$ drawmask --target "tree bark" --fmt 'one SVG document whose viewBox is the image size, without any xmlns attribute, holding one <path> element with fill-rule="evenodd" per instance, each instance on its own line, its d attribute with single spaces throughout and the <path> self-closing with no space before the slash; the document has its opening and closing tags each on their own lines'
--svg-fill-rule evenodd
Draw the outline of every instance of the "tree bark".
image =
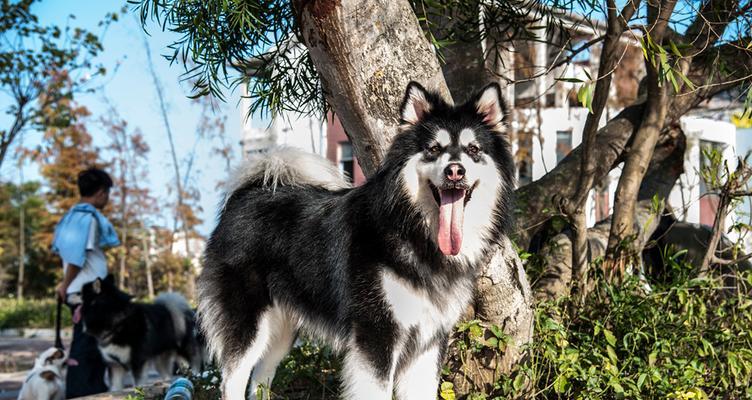
<svg viewBox="0 0 752 400">
<path fill-rule="evenodd" d="M 433 90 L 438 90 L 445 98 L 451 99 L 440 67 L 430 43 L 426 40 L 410 5 L 406 0 L 332 1 L 314 1 L 306 2 L 299 0 L 295 3 L 304 42 L 316 67 L 328 101 L 336 113 L 353 145 L 361 167 L 367 176 L 375 172 L 392 139 L 397 134 L 398 116 L 397 111 L 409 81 L 414 80 Z"/>
<path fill-rule="evenodd" d="M 338 2 L 332 1 L 294 2 L 304 42 L 316 67 L 328 101 L 337 114 L 353 144 L 356 155 L 365 174 L 371 176 L 376 170 L 398 129 L 398 109 L 408 82 L 414 80 L 436 90 L 449 99 L 449 92 L 433 49 L 425 38 L 414 13 L 406 0 L 373 0 L 367 1 L 343 0 Z M 520 345 L 529 342 L 531 335 L 533 314 L 529 286 L 517 254 L 508 240 L 478 279 L 478 317 L 487 318 L 486 322 L 501 326 Z M 512 345 L 499 365 L 511 366 L 519 359 L 519 347 Z M 511 298 L 520 299 L 512 303 Z"/>
</svg>

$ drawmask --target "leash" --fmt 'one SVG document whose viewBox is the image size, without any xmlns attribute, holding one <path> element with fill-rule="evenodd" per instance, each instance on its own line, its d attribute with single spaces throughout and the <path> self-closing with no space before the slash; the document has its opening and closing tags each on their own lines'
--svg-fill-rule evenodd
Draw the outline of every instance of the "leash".
<svg viewBox="0 0 752 400">
<path fill-rule="evenodd" d="M 61 336 L 61 320 L 62 308 L 63 300 L 59 296 L 55 296 L 57 297 L 57 311 L 56 315 L 55 338 L 55 347 L 59 349 L 64 350 L 64 348 Z"/>
</svg>

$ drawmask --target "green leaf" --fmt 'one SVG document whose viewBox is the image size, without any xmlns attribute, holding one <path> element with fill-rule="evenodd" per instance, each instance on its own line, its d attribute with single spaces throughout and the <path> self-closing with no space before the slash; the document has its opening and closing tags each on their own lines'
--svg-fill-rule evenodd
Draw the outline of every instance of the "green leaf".
<svg viewBox="0 0 752 400">
<path fill-rule="evenodd" d="M 607 351 L 609 358 L 614 365 L 616 365 L 618 362 L 618 357 L 613 347 L 609 345 L 607 347 Z"/>
<path fill-rule="evenodd" d="M 608 343 L 612 346 L 616 346 L 616 340 L 617 342 L 615 335 L 609 330 L 604 328 L 603 333 L 604 331 L 604 335 Z"/>
<path fill-rule="evenodd" d="M 586 82 L 582 80 L 577 78 L 557 78 L 554 80 L 558 81 L 572 83 L 583 83 Z"/>
<path fill-rule="evenodd" d="M 643 373 L 639 375 L 637 382 L 637 386 L 640 391 L 643 385 L 647 377 L 647 373 Z"/>
<path fill-rule="evenodd" d="M 569 384 L 567 377 L 562 374 L 558 376 L 554 382 L 553 387 L 555 392 L 559 394 L 565 393 L 567 391 Z"/>
<path fill-rule="evenodd" d="M 442 382 L 440 388 L 440 397 L 444 400 L 455 400 L 455 393 L 453 389 L 453 384 L 450 382 Z"/>
<path fill-rule="evenodd" d="M 523 374 L 519 373 L 515 376 L 512 385 L 515 391 L 520 391 L 523 387 L 525 383 L 525 377 Z"/>
<path fill-rule="evenodd" d="M 501 338 L 505 336 L 503 332 L 497 325 L 493 324 L 489 327 L 489 329 L 497 338 Z"/>
<path fill-rule="evenodd" d="M 681 53 L 674 42 L 671 40 L 669 41 L 671 52 L 678 57 L 682 57 L 682 55 Z"/>
</svg>

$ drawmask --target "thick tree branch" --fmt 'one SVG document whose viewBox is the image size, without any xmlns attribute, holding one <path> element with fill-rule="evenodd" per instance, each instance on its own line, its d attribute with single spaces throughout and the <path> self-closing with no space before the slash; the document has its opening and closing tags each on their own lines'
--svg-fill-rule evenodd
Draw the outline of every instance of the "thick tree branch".
<svg viewBox="0 0 752 400">
<path fill-rule="evenodd" d="M 607 250 L 610 260 L 615 260 L 620 254 L 620 247 L 633 238 L 634 231 L 635 211 L 638 191 L 652 156 L 654 149 L 664 125 L 668 108 L 668 82 L 662 82 L 661 74 L 666 72 L 662 70 L 662 64 L 654 65 L 648 57 L 645 61 L 647 72 L 647 106 L 640 127 L 636 133 L 631 147 L 624 164 L 615 195 L 614 209 Z M 648 3 L 648 20 L 651 24 L 648 31 L 654 43 L 661 45 L 671 15 L 676 4 L 676 0 L 664 0 L 658 5 Z M 626 253 L 631 256 L 636 253 L 634 248 Z"/>
<path fill-rule="evenodd" d="M 595 89 L 592 107 L 593 111 L 587 115 L 583 132 L 582 152 L 579 177 L 575 194 L 566 204 L 563 211 L 569 218 L 573 229 L 572 256 L 573 275 L 579 289 L 583 289 L 587 282 L 588 251 L 587 230 L 585 207 L 588 194 L 593 185 L 595 174 L 595 161 L 593 153 L 598 125 L 600 121 L 609 96 L 614 69 L 619 59 L 620 39 L 628 21 L 639 6 L 639 0 L 627 3 L 621 12 L 617 13 L 615 0 L 607 0 L 608 23 L 606 35 L 600 57 L 598 76 Z"/>
</svg>

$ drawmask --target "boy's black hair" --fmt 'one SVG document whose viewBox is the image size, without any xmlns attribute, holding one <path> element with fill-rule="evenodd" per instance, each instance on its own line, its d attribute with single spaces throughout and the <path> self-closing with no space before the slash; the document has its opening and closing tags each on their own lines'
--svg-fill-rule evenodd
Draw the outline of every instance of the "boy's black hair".
<svg viewBox="0 0 752 400">
<path fill-rule="evenodd" d="M 110 176 L 104 171 L 95 167 L 91 167 L 79 173 L 77 181 L 80 195 L 83 197 L 91 196 L 97 193 L 101 189 L 108 189 L 113 186 L 113 182 Z"/>
</svg>

